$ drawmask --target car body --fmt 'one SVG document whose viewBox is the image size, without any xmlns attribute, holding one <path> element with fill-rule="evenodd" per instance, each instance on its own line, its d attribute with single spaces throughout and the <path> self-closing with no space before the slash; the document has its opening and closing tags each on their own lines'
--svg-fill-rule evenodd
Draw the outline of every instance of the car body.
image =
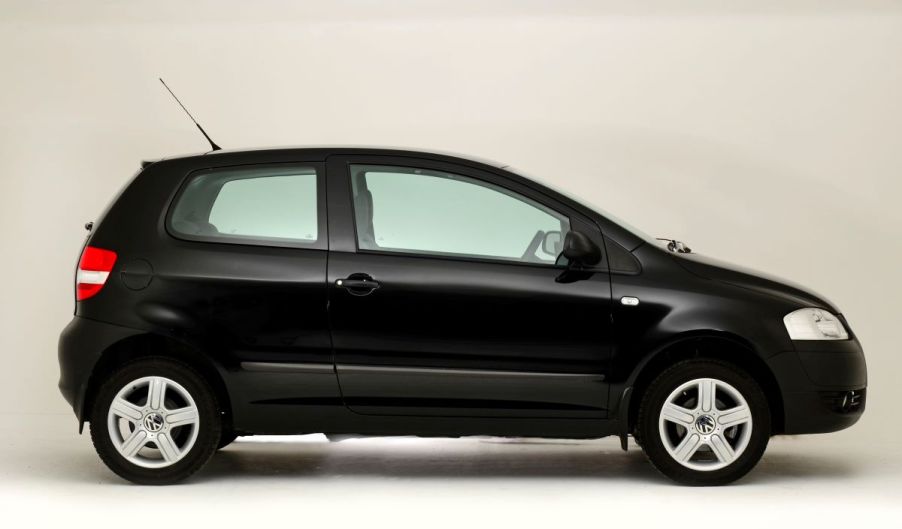
<svg viewBox="0 0 902 529">
<path fill-rule="evenodd" d="M 769 435 L 831 432 L 853 425 L 863 413 L 867 379 L 862 347 L 835 305 L 804 288 L 699 255 L 674 251 L 604 214 L 498 164 L 441 154 L 391 149 L 324 147 L 214 152 L 147 162 L 90 230 L 84 248 L 107 250 L 113 262 L 97 282 L 82 265 L 79 288 L 89 289 L 60 338 L 60 388 L 82 426 L 90 417 L 102 382 L 120 366 L 143 357 L 160 356 L 188 364 L 209 385 L 222 412 L 222 436 L 324 432 L 330 434 L 447 436 L 484 435 L 595 438 L 618 434 L 625 444 L 638 425 L 642 397 L 660 373 L 678 362 L 702 358 L 726 363 L 751 376 L 767 400 Z M 843 339 L 791 339 L 785 318 L 799 309 L 846 331 Z M 298 180 L 283 192 L 255 183 L 268 176 Z M 590 264 L 566 257 L 569 246 L 598 250 Z M 293 192 L 304 204 L 292 210 L 284 201 Z M 284 220 L 299 210 L 304 220 Z"/>
</svg>

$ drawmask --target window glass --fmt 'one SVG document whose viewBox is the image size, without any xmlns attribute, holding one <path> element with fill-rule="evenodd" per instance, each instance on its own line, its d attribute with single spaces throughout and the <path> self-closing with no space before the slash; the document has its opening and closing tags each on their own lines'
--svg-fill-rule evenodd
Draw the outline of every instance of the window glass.
<svg viewBox="0 0 902 529">
<path fill-rule="evenodd" d="M 195 176 L 187 185 L 175 205 L 170 221 L 173 232 L 191 237 L 231 240 L 238 242 L 290 242 L 311 243 L 316 241 L 318 236 L 317 191 L 316 170 L 311 167 L 257 167 L 253 168 L 235 168 L 211 171 Z"/>
<path fill-rule="evenodd" d="M 515 261 L 554 264 L 561 249 L 562 235 L 569 231 L 569 219 L 536 202 L 497 186 L 459 175 L 429 170 L 389 166 L 351 165 L 358 244 L 359 249 L 499 259 Z"/>
</svg>

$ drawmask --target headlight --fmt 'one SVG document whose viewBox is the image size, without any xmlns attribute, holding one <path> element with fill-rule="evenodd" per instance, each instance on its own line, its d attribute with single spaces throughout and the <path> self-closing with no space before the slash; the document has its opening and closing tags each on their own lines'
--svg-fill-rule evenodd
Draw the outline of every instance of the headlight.
<svg viewBox="0 0 902 529">
<path fill-rule="evenodd" d="M 842 323 L 838 317 L 825 310 L 813 308 L 803 308 L 787 314 L 784 318 L 784 323 L 791 339 L 796 340 L 843 340 L 848 339 L 848 334 Z"/>
</svg>

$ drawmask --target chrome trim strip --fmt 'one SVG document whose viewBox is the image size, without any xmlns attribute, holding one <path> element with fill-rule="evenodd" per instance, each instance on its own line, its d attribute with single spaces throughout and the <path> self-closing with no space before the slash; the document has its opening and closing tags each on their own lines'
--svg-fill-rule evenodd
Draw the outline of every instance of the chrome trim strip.
<svg viewBox="0 0 902 529">
<path fill-rule="evenodd" d="M 259 362 L 241 362 L 240 366 L 244 371 L 259 372 L 288 373 L 312 373 L 325 374 L 323 373 L 334 374 L 333 364 L 293 363 Z"/>
<path fill-rule="evenodd" d="M 339 374 L 400 374 L 441 375 L 481 377 L 565 378 L 581 378 L 601 381 L 605 380 L 605 375 L 601 374 L 538 372 L 491 370 L 461 369 L 449 368 L 407 367 L 375 366 L 351 364 L 336 364 Z"/>
</svg>

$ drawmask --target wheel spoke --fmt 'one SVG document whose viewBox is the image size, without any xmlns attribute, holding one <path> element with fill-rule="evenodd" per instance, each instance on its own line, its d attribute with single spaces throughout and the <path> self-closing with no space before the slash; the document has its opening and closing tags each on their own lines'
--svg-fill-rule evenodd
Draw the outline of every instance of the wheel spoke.
<svg viewBox="0 0 902 529">
<path fill-rule="evenodd" d="M 718 459 L 723 463 L 731 463 L 736 457 L 734 450 L 720 434 L 712 435 L 708 444 L 714 452 Z"/>
<path fill-rule="evenodd" d="M 665 420 L 675 423 L 688 428 L 694 423 L 694 417 L 690 411 L 682 407 L 672 403 L 666 403 L 663 407 L 661 414 Z"/>
<path fill-rule="evenodd" d="M 143 416 L 142 410 L 134 404 L 120 397 L 115 399 L 111 405 L 111 411 L 116 415 L 125 419 L 131 420 L 133 422 L 140 421 Z"/>
<path fill-rule="evenodd" d="M 171 429 L 172 428 L 196 423 L 198 419 L 198 415 L 197 410 L 193 407 L 189 406 L 189 407 L 180 408 L 169 412 L 166 416 L 166 421 Z"/>
<path fill-rule="evenodd" d="M 698 434 L 692 433 L 688 433 L 685 437 L 674 450 L 673 453 L 674 458 L 682 462 L 688 461 L 695 453 L 701 444 L 701 438 Z"/>
<path fill-rule="evenodd" d="M 165 397 L 166 385 L 165 380 L 159 377 L 155 377 L 150 380 L 148 402 L 150 407 L 156 410 L 160 409 L 163 405 Z"/>
<path fill-rule="evenodd" d="M 156 439 L 156 443 L 164 459 L 169 462 L 176 462 L 180 457 L 180 451 L 179 449 L 172 440 L 168 433 L 160 433 Z"/>
<path fill-rule="evenodd" d="M 742 405 L 728 409 L 721 413 L 720 417 L 718 418 L 718 422 L 725 428 L 726 428 L 749 422 L 751 419 L 751 415 L 749 407 Z"/>
<path fill-rule="evenodd" d="M 716 385 L 714 380 L 710 379 L 704 379 L 699 382 L 698 393 L 699 406 L 702 411 L 707 412 L 714 410 L 715 406 L 715 399 Z"/>
<path fill-rule="evenodd" d="M 148 435 L 146 431 L 140 428 L 136 428 L 126 440 L 125 440 L 120 448 L 120 452 L 127 458 L 133 457 L 147 443 Z"/>
</svg>

